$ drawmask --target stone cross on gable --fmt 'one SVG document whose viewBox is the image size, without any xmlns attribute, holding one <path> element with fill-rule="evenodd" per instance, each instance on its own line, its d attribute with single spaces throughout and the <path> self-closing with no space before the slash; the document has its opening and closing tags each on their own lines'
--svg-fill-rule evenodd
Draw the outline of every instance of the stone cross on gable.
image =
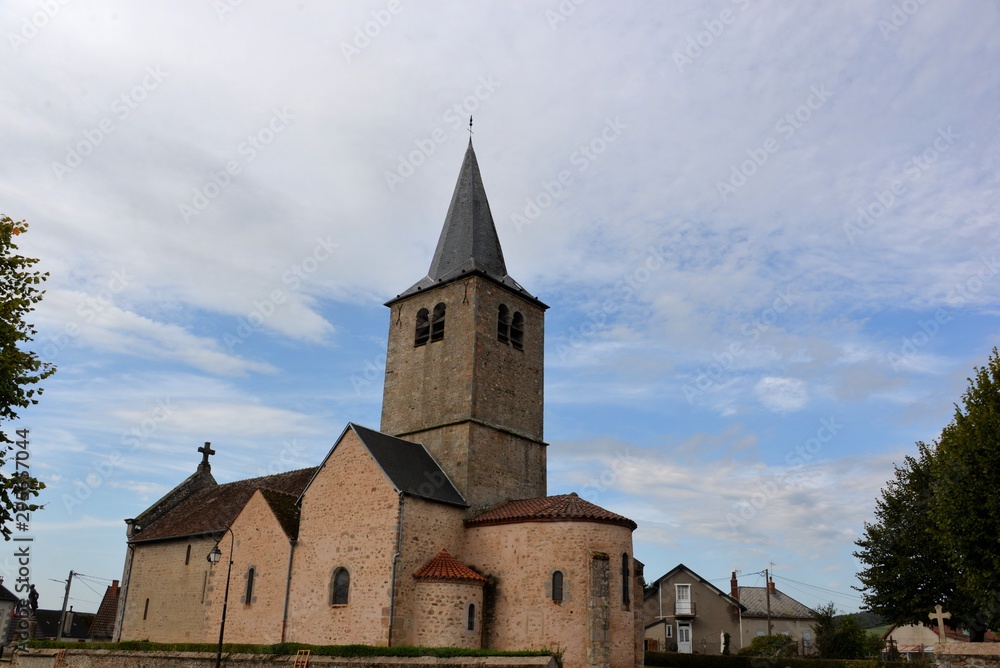
<svg viewBox="0 0 1000 668">
<path fill-rule="evenodd" d="M 203 454 L 203 459 L 201 464 L 205 465 L 209 465 L 209 456 L 216 454 L 216 451 L 212 449 L 209 442 L 205 442 L 204 446 L 196 449 Z"/>
<path fill-rule="evenodd" d="M 942 612 L 942 606 L 938 604 L 933 612 L 929 613 L 928 616 L 931 620 L 937 620 L 939 637 L 941 642 L 946 642 L 946 637 L 944 627 L 944 619 L 951 619 L 951 614 L 947 612 Z"/>
</svg>

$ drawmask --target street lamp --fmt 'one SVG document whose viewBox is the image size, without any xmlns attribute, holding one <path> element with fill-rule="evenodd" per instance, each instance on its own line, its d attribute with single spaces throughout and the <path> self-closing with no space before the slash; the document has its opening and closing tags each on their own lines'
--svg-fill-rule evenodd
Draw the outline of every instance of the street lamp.
<svg viewBox="0 0 1000 668">
<path fill-rule="evenodd" d="M 220 668 L 227 608 L 231 571 L 233 563 L 233 550 L 235 538 L 231 529 L 227 527 L 226 529 L 229 533 L 231 538 L 230 552 L 221 621 L 217 653 L 216 668 Z M 217 543 L 208 554 L 207 559 L 213 567 L 218 564 L 222 557 L 222 553 Z"/>
</svg>

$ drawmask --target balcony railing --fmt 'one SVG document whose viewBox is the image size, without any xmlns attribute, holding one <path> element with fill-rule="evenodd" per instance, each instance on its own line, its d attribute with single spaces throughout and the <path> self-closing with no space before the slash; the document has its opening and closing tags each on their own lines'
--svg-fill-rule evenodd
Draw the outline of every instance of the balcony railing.
<svg viewBox="0 0 1000 668">
<path fill-rule="evenodd" d="M 696 616 L 696 606 L 694 601 L 675 601 L 675 616 L 680 617 L 692 617 Z"/>
</svg>

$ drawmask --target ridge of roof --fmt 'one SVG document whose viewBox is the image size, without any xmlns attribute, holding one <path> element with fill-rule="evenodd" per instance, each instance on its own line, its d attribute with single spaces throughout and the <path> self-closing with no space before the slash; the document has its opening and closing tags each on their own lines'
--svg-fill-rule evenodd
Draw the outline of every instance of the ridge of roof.
<svg viewBox="0 0 1000 668">
<path fill-rule="evenodd" d="M 472 518 L 465 520 L 465 525 L 470 527 L 525 522 L 564 521 L 588 521 L 621 525 L 634 530 L 638 527 L 633 520 L 607 510 L 581 498 L 575 493 L 508 501 L 492 507 Z"/>
<path fill-rule="evenodd" d="M 414 572 L 413 577 L 419 580 L 438 582 L 446 582 L 469 583 L 483 585 L 487 582 L 487 578 L 469 567 L 448 553 L 446 549 L 442 549 L 437 555 Z"/>
</svg>

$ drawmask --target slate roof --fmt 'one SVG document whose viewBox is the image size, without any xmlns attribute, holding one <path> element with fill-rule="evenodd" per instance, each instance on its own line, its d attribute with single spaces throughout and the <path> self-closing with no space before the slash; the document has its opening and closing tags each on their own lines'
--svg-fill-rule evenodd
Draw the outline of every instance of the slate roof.
<svg viewBox="0 0 1000 668">
<path fill-rule="evenodd" d="M 2 584 L 2 578 L 0 578 L 0 600 L 4 600 L 17 602 L 21 601 L 19 597 L 13 593 Z"/>
<path fill-rule="evenodd" d="M 402 492 L 413 496 L 464 507 L 468 504 L 444 472 L 423 445 L 388 435 L 350 422 L 347 427 L 354 431 L 398 492 Z"/>
<path fill-rule="evenodd" d="M 483 275 L 535 302 L 545 306 L 508 275 L 501 247 L 489 205 L 475 153 L 470 139 L 440 237 L 427 276 L 396 297 L 398 299 L 435 286 L 475 274 Z"/>
<path fill-rule="evenodd" d="M 297 495 L 269 489 L 261 489 L 262 495 L 268 504 L 288 538 L 296 540 L 299 528 L 300 510 L 297 504 Z"/>
<path fill-rule="evenodd" d="M 473 570 L 454 557 L 443 548 L 438 554 L 414 573 L 414 579 L 437 582 L 450 582 L 483 584 L 487 583 L 487 578 Z"/>
<path fill-rule="evenodd" d="M 138 543 L 182 537 L 203 535 L 224 530 L 230 525 L 257 489 L 267 489 L 297 497 L 318 469 L 314 467 L 279 474 L 236 481 L 230 483 L 202 488 L 192 494 L 147 526 L 142 526 L 140 531 L 132 536 L 131 543 Z"/>
<path fill-rule="evenodd" d="M 119 581 L 115 580 L 112 585 L 108 586 L 92 622 L 89 631 L 89 637 L 97 639 L 109 639 L 113 637 L 114 626 L 120 591 Z"/>
<path fill-rule="evenodd" d="M 607 510 L 580 498 L 576 493 L 510 501 L 499 505 L 465 521 L 466 527 L 525 522 L 562 521 L 586 521 L 615 524 L 628 527 L 633 530 L 637 528 L 636 523 L 630 519 Z"/>
<path fill-rule="evenodd" d="M 38 639 L 53 639 L 58 636 L 59 624 L 62 614 L 62 610 L 48 610 L 38 609 L 35 614 L 37 622 L 34 637 Z M 63 638 L 80 639 L 88 638 L 91 624 L 95 616 L 93 613 L 79 613 L 72 611 L 67 611 L 66 615 L 72 615 L 67 633 L 63 633 Z M 11 628 L 16 627 L 12 623 Z"/>
<path fill-rule="evenodd" d="M 815 619 L 817 616 L 815 612 L 799 602 L 776 589 L 770 596 L 770 608 L 772 617 L 791 619 Z M 766 587 L 741 587 L 739 589 L 739 600 L 746 608 L 743 617 L 767 617 L 767 600 Z"/>
</svg>

